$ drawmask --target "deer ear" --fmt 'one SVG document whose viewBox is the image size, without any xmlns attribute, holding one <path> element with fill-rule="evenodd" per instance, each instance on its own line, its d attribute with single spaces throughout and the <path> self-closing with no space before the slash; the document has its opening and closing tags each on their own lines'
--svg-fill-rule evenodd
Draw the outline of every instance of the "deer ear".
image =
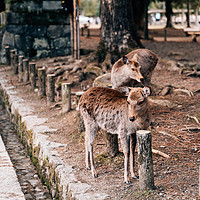
<svg viewBox="0 0 200 200">
<path fill-rule="evenodd" d="M 150 93 L 150 89 L 151 88 L 145 87 L 143 89 L 143 94 L 146 99 L 150 94 L 151 92 Z"/>
<path fill-rule="evenodd" d="M 138 54 L 134 54 L 132 59 L 138 61 Z"/>
<path fill-rule="evenodd" d="M 129 59 L 125 56 L 123 56 L 123 62 L 124 64 L 128 64 L 129 63 Z"/>
</svg>

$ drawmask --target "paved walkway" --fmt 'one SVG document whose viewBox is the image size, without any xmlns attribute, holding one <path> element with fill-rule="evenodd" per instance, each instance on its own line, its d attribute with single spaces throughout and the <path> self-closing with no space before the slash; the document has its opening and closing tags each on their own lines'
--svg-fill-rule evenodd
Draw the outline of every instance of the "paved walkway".
<svg viewBox="0 0 200 200">
<path fill-rule="evenodd" d="M 0 137 L 0 200 L 25 200 L 25 198 L 18 181 L 17 176 L 14 169 L 9 156 L 6 150 L 3 142 L 1 136 Z"/>
</svg>

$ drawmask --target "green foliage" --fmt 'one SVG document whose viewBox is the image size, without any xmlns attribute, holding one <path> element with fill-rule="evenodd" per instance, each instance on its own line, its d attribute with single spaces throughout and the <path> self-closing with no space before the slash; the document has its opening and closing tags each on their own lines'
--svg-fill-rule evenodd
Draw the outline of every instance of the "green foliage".
<svg viewBox="0 0 200 200">
<path fill-rule="evenodd" d="M 80 9 L 80 13 L 84 15 L 89 17 L 93 17 L 100 16 L 100 0 L 82 0 L 81 2 Z"/>
</svg>

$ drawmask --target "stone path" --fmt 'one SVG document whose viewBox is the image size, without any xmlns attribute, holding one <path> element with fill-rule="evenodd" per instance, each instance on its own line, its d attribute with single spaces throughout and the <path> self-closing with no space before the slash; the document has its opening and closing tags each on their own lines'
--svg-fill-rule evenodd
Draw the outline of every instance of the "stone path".
<svg viewBox="0 0 200 200">
<path fill-rule="evenodd" d="M 50 195 L 46 186 L 43 186 L 39 178 L 36 170 L 23 146 L 20 142 L 16 133 L 14 129 L 14 124 L 10 123 L 8 114 L 3 109 L 0 105 L 0 189 L 0 200 L 6 200 L 4 199 L 13 200 L 24 200 L 22 199 L 31 200 L 48 200 L 52 199 Z"/>
</svg>

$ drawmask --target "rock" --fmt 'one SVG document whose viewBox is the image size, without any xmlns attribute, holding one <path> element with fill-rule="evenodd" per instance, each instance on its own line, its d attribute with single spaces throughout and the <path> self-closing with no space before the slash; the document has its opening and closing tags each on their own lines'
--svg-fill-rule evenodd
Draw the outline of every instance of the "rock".
<svg viewBox="0 0 200 200">
<path fill-rule="evenodd" d="M 103 73 L 102 69 L 99 67 L 95 66 L 95 63 L 92 63 L 88 65 L 85 70 L 85 74 L 87 72 L 88 73 L 92 73 L 96 75 L 97 76 L 101 76 Z"/>
<path fill-rule="evenodd" d="M 112 87 L 111 81 L 111 77 L 110 73 L 106 73 L 108 74 L 102 74 L 104 75 L 100 76 L 95 79 L 93 85 L 94 83 L 94 86 L 108 87 Z"/>
</svg>

